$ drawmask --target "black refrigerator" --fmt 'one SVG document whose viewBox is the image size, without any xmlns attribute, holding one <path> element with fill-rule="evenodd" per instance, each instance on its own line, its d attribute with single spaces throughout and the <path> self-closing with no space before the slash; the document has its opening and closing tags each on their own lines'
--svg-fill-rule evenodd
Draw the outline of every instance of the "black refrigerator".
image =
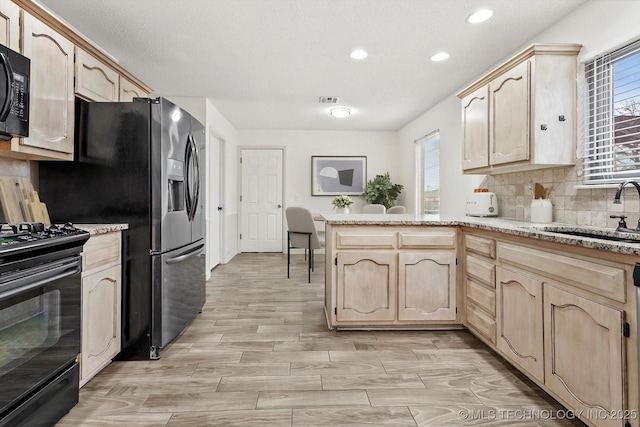
<svg viewBox="0 0 640 427">
<path fill-rule="evenodd" d="M 205 301 L 205 250 L 203 190 L 204 166 L 199 156 L 198 146 L 204 144 L 205 132 L 203 125 L 185 111 L 164 98 L 137 98 L 132 102 L 89 103 L 76 98 L 75 160 L 71 162 L 39 162 L 39 192 L 41 200 L 46 203 L 52 222 L 99 223 L 127 223 L 130 227 L 123 231 L 122 250 L 122 331 L 120 360 L 159 359 L 161 350 L 185 329 L 200 312 Z"/>
</svg>

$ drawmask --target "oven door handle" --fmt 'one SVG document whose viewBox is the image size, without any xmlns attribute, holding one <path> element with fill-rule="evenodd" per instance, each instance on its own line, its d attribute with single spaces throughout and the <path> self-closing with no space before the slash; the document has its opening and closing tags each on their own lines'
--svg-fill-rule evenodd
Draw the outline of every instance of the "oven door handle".
<svg viewBox="0 0 640 427">
<path fill-rule="evenodd" d="M 48 270 L 36 273 L 16 279 L 13 283 L 7 283 L 2 287 L 11 287 L 11 289 L 4 292 L 0 293 L 0 300 L 34 289 L 41 287 L 49 283 L 77 274 L 81 272 L 81 268 L 79 262 L 75 262 L 72 264 L 66 264 L 58 266 Z"/>
</svg>

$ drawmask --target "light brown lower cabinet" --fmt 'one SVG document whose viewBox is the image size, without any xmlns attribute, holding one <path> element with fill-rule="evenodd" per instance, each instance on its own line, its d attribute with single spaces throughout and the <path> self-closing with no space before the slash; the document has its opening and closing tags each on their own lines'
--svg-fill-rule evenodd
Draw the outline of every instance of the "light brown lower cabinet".
<svg viewBox="0 0 640 427">
<path fill-rule="evenodd" d="M 541 382 L 544 382 L 543 322 L 543 284 L 541 280 L 497 266 L 496 271 L 496 293 L 498 310 L 496 315 L 497 337 L 497 346 L 504 356 Z"/>
<path fill-rule="evenodd" d="M 119 231 L 92 235 L 83 248 L 82 296 L 81 305 L 82 320 L 81 325 L 80 387 L 85 384 L 112 361 L 121 349 L 121 233 Z"/>
<path fill-rule="evenodd" d="M 452 251 L 423 251 L 417 252 L 399 253 L 398 278 L 398 320 L 405 321 L 430 320 L 456 320 L 456 254 Z"/>
<path fill-rule="evenodd" d="M 87 276 L 82 279 L 82 337 L 81 352 L 82 356 L 81 371 L 81 376 L 83 384 L 94 376 L 109 363 L 120 352 L 121 344 L 120 338 L 121 274 L 121 269 L 119 265 Z"/>
<path fill-rule="evenodd" d="M 637 416 L 631 408 L 637 408 L 635 387 L 625 375 L 636 372 L 626 359 L 628 352 L 626 346 L 637 344 L 625 330 L 625 311 L 630 307 L 625 286 L 630 279 L 630 269 L 623 264 L 582 254 L 539 249 L 523 244 L 497 241 L 497 250 L 495 272 L 495 344 L 491 339 L 491 292 L 485 285 L 491 281 L 491 262 L 466 254 L 466 321 L 471 331 L 486 341 L 504 357 L 560 401 L 578 417 L 590 426 L 605 427 L 632 425 L 637 426 Z"/>
<path fill-rule="evenodd" d="M 341 252 L 337 254 L 337 309 L 336 316 L 338 321 L 392 321 L 396 318 L 397 273 L 396 253 L 389 251 L 379 252 Z"/>
<path fill-rule="evenodd" d="M 361 252 L 337 252 L 337 304 L 336 317 L 337 321 L 352 322 L 374 322 L 399 320 L 404 322 L 432 320 L 456 320 L 456 251 L 425 251 L 407 252 L 381 251 Z"/>
<path fill-rule="evenodd" d="M 459 296 L 457 281 L 457 230 L 451 227 L 391 226 L 327 225 L 326 229 L 327 243 L 326 249 L 325 308 L 329 328 L 405 328 L 441 329 L 447 327 L 460 328 L 457 308 Z"/>
<path fill-rule="evenodd" d="M 623 330 L 623 312 L 615 308 L 596 302 L 546 284 L 544 290 L 545 377 L 545 385 L 566 402 L 583 418 L 588 419 L 596 426 L 623 426 L 624 405 Z"/>
</svg>

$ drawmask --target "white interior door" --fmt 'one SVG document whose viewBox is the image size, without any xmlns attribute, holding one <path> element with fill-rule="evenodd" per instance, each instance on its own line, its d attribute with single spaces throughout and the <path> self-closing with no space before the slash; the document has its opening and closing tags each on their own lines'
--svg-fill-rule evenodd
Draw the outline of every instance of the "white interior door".
<svg viewBox="0 0 640 427">
<path fill-rule="evenodd" d="M 241 227 L 240 248 L 241 252 L 282 252 L 282 219 L 283 151 L 279 149 L 241 149 Z"/>
<path fill-rule="evenodd" d="M 207 271 L 210 271 L 220 263 L 220 249 L 221 241 L 220 224 L 221 210 L 218 209 L 222 207 L 221 200 L 220 188 L 222 176 L 221 145 L 221 141 L 210 133 L 209 144 L 209 163 L 211 166 L 207 169 L 211 172 L 208 174 L 209 192 L 207 211 L 207 227 L 209 237 L 207 240 Z"/>
</svg>

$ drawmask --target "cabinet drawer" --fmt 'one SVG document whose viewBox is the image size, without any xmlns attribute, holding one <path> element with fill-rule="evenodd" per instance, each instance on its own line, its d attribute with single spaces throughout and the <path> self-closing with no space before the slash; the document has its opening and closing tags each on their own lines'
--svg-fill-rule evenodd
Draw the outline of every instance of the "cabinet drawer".
<svg viewBox="0 0 640 427">
<path fill-rule="evenodd" d="M 406 232 L 399 232 L 398 239 L 398 244 L 399 248 L 439 247 L 446 247 L 450 248 L 455 247 L 456 241 L 456 230 L 446 228 L 444 229 L 439 229 L 426 231 Z"/>
<path fill-rule="evenodd" d="M 497 249 L 498 259 L 502 262 L 508 263 L 576 287 L 622 302 L 626 302 L 625 269 L 599 263 L 594 259 L 585 260 L 506 243 L 499 243 Z"/>
<path fill-rule="evenodd" d="M 495 265 L 478 257 L 470 255 L 467 255 L 465 259 L 466 261 L 466 273 L 494 288 L 495 288 Z"/>
<path fill-rule="evenodd" d="M 490 258 L 495 259 L 496 253 L 496 247 L 495 240 L 477 236 L 469 235 L 465 235 L 465 246 L 467 251 L 473 252 L 484 255 Z"/>
<path fill-rule="evenodd" d="M 380 231 L 380 232 L 371 231 L 366 233 L 346 232 L 336 232 L 336 245 L 338 249 L 353 248 L 373 248 L 392 249 L 396 247 L 396 233 Z"/>
<path fill-rule="evenodd" d="M 489 340 L 491 343 L 495 344 L 496 340 L 496 325 L 495 320 L 478 307 L 471 302 L 471 300 L 467 299 L 467 307 L 466 312 L 467 324 L 475 331 L 479 333 Z"/>
<path fill-rule="evenodd" d="M 121 251 L 120 252 L 121 232 L 112 232 L 110 233 L 92 235 L 84 246 L 82 259 L 83 267 L 83 274 L 94 269 L 105 266 L 119 264 Z"/>
<path fill-rule="evenodd" d="M 486 287 L 468 278 L 467 281 L 467 298 L 469 299 L 495 317 L 496 299 L 495 290 Z"/>
</svg>

